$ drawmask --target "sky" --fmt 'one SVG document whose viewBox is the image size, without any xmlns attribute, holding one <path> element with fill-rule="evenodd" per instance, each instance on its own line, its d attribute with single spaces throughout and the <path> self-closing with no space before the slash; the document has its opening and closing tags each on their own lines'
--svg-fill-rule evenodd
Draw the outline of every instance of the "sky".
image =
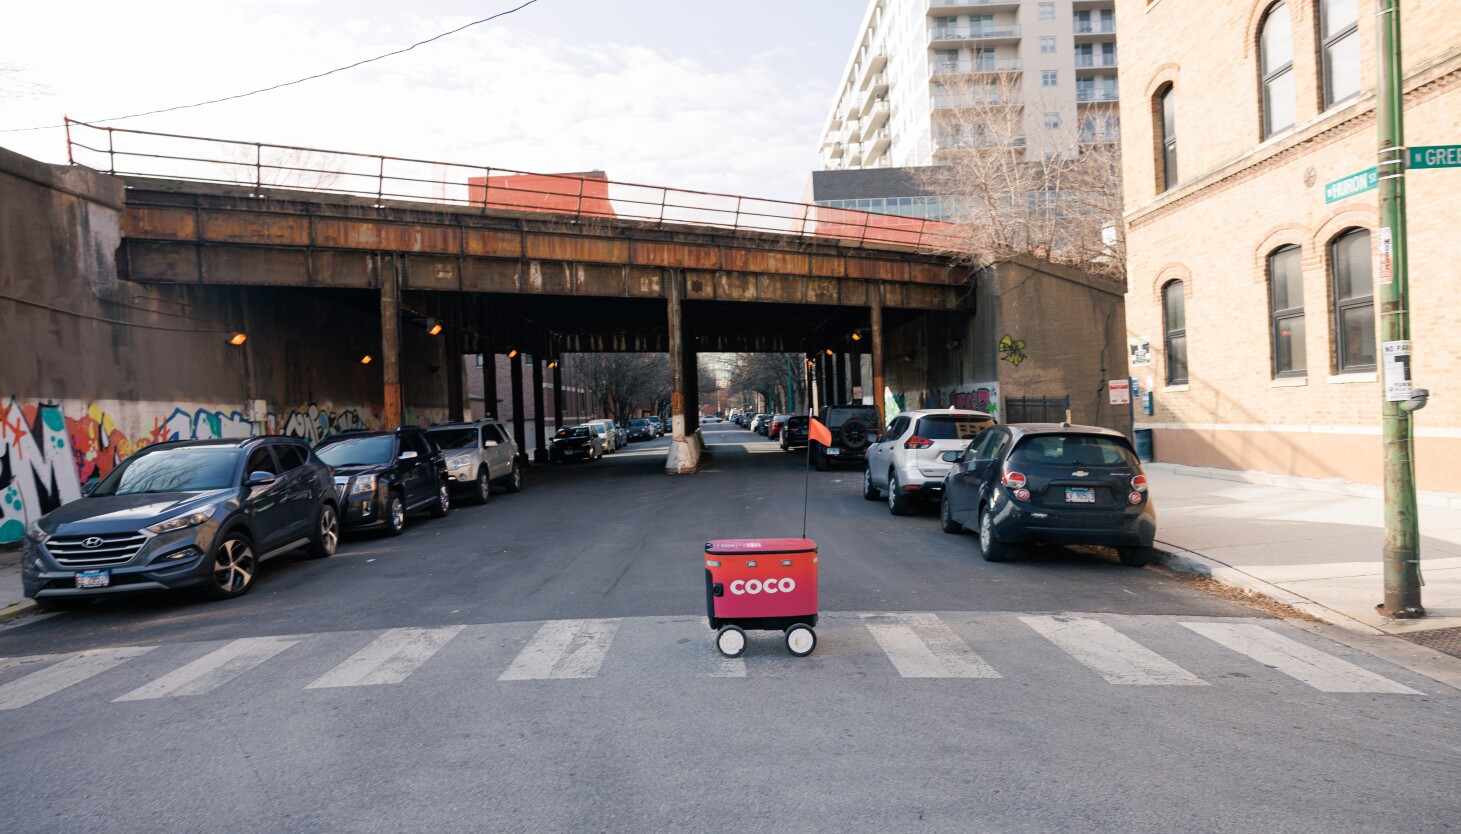
<svg viewBox="0 0 1461 834">
<path fill-rule="evenodd" d="M 408 52 L 319 80 L 235 101 L 111 123 L 116 127 L 390 155 L 538 172 L 604 170 L 614 180 L 789 200 L 799 200 L 818 159 L 818 140 L 866 4 L 861 0 L 540 0 L 520 11 Z M 66 162 L 64 131 L 2 132 L 8 129 L 59 124 L 62 115 L 93 120 L 201 101 L 289 81 L 393 50 L 520 4 L 524 0 L 417 0 L 411 4 L 378 0 L 159 0 L 46 2 L 11 0 L 0 37 L 0 146 L 47 162 Z"/>
</svg>

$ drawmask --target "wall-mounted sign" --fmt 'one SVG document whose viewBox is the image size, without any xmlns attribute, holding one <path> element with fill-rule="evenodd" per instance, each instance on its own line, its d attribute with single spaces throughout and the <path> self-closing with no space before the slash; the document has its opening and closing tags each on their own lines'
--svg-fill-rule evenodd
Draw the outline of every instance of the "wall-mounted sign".
<svg viewBox="0 0 1461 834">
<path fill-rule="evenodd" d="M 1128 405 L 1131 401 L 1130 379 L 1117 379 L 1108 381 L 1108 386 L 1110 394 L 1110 404 L 1115 405 Z"/>
<path fill-rule="evenodd" d="M 1131 367 L 1151 366 L 1151 346 L 1149 337 L 1128 338 L 1129 352 L 1129 363 Z"/>
</svg>

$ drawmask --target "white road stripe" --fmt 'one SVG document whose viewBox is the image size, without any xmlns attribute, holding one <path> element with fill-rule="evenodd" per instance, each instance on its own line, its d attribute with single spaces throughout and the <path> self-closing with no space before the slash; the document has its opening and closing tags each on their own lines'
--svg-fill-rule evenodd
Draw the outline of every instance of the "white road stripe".
<svg viewBox="0 0 1461 834">
<path fill-rule="evenodd" d="M 0 686 L 0 710 L 15 709 L 32 703 L 113 668 L 133 658 L 151 651 L 154 647 L 126 647 L 84 652 L 56 664 Z"/>
<path fill-rule="evenodd" d="M 390 630 L 319 678 L 307 685 L 306 689 L 332 688 L 400 683 L 454 638 L 465 626 L 460 625 L 438 628 L 400 628 Z"/>
<path fill-rule="evenodd" d="M 154 699 L 163 697 L 204 694 L 262 663 L 298 642 L 298 637 L 269 637 L 237 639 L 217 650 L 114 700 L 119 702 Z"/>
<path fill-rule="evenodd" d="M 609 649 L 619 624 L 617 619 L 569 620 L 549 621 L 543 625 L 500 677 L 498 681 L 581 678 L 595 677 Z"/>
<path fill-rule="evenodd" d="M 1071 616 L 1020 616 L 1021 620 L 1042 636 L 1112 684 L 1131 685 L 1208 685 L 1205 681 L 1097 619 Z"/>
<path fill-rule="evenodd" d="M 1183 622 L 1183 626 L 1232 650 L 1278 670 L 1323 692 L 1344 693 L 1371 693 L 1422 694 L 1415 690 L 1270 630 L 1259 624 L 1231 624 L 1207 622 Z"/>
<path fill-rule="evenodd" d="M 862 614 L 863 622 L 901 676 L 907 678 L 1001 678 L 999 674 L 978 655 L 948 626 L 934 614 Z"/>
</svg>

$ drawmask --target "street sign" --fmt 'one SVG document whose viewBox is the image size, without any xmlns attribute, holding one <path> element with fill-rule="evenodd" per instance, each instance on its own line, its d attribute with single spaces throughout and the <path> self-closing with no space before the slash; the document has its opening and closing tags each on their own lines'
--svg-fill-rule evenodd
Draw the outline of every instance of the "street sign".
<svg viewBox="0 0 1461 834">
<path fill-rule="evenodd" d="M 1383 374 L 1386 400 L 1391 402 L 1404 401 L 1411 398 L 1412 388 L 1410 361 L 1411 355 L 1411 342 L 1407 340 L 1401 341 L 1387 341 L 1382 344 Z"/>
<path fill-rule="evenodd" d="M 1414 169 L 1446 168 L 1461 167 L 1461 145 L 1443 145 L 1439 146 L 1428 146 L 1410 147 L 1409 152 L 1409 160 L 1408 167 Z"/>
<path fill-rule="evenodd" d="M 1108 386 L 1110 394 L 1110 404 L 1115 405 L 1123 405 L 1130 404 L 1131 400 L 1130 379 L 1115 379 L 1109 381 Z"/>
<path fill-rule="evenodd" d="M 1326 184 L 1324 191 L 1326 204 L 1333 203 L 1359 194 L 1377 188 L 1378 182 L 1378 167 L 1372 167 L 1365 170 Z"/>
</svg>

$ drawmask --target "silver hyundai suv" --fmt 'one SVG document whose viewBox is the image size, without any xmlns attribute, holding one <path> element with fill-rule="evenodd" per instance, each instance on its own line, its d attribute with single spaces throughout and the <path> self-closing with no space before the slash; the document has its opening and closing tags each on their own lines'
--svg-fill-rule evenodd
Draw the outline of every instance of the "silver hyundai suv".
<svg viewBox="0 0 1461 834">
<path fill-rule="evenodd" d="M 916 498 L 938 498 L 950 464 L 940 459 L 945 451 L 961 451 L 968 446 L 969 440 L 997 423 L 991 415 L 980 411 L 950 409 L 906 411 L 895 417 L 880 439 L 868 449 L 863 491 L 864 499 L 876 502 L 886 490 L 889 509 L 895 516 L 909 513 Z"/>
<path fill-rule="evenodd" d="M 437 423 L 427 429 L 428 435 L 441 450 L 446 463 L 449 484 L 454 490 L 465 493 L 475 504 L 489 501 L 492 485 L 501 485 L 507 493 L 515 493 L 520 490 L 522 481 L 519 453 L 516 444 L 498 421 L 490 419 L 476 421 Z"/>
</svg>

